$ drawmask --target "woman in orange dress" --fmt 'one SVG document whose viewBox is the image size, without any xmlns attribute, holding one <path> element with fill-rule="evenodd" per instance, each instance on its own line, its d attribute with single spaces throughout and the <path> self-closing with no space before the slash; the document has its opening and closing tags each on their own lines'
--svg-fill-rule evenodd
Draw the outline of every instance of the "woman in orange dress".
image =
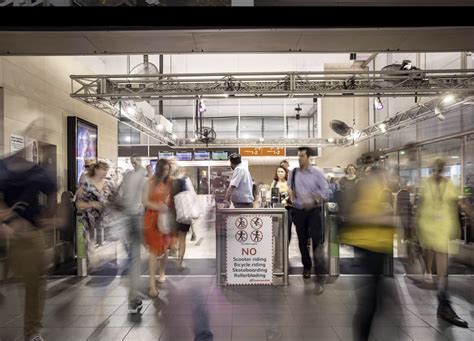
<svg viewBox="0 0 474 341">
<path fill-rule="evenodd" d="M 159 283 L 165 282 L 165 270 L 167 259 L 167 254 L 170 241 L 170 234 L 161 232 L 158 226 L 159 215 L 173 210 L 173 203 L 171 195 L 172 191 L 172 182 L 170 176 L 170 165 L 167 160 L 161 159 L 157 162 L 155 175 L 149 179 L 148 184 L 145 188 L 143 203 L 146 209 L 144 217 L 144 235 L 145 243 L 149 250 L 149 295 L 155 298 L 158 294 L 156 287 L 155 280 L 157 262 L 157 258 L 160 257 Z"/>
</svg>

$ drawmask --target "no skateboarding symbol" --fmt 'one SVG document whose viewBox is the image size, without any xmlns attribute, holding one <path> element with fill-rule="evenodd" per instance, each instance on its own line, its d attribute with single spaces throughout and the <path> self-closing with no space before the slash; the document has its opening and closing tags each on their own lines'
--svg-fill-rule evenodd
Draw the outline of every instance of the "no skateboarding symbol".
<svg viewBox="0 0 474 341">
<path fill-rule="evenodd" d="M 247 241 L 248 237 L 248 233 L 243 230 L 239 230 L 235 235 L 235 237 L 237 241 L 242 243 Z"/>
<path fill-rule="evenodd" d="M 255 218 L 252 218 L 250 223 L 252 228 L 256 229 L 260 229 L 263 225 L 263 223 L 262 219 L 258 217 L 253 217 Z"/>
<path fill-rule="evenodd" d="M 236 218 L 235 224 L 238 229 L 244 229 L 248 226 L 248 222 L 246 218 L 241 217 L 237 219 Z"/>
</svg>

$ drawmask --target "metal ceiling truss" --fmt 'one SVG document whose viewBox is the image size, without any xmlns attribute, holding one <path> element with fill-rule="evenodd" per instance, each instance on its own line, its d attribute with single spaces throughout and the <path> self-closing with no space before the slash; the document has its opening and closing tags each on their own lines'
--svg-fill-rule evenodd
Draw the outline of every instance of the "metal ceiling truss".
<svg viewBox="0 0 474 341">
<path fill-rule="evenodd" d="M 223 147 L 231 145 L 245 147 L 245 146 L 254 147 L 275 147 L 279 146 L 284 147 L 299 147 L 303 145 L 314 147 L 339 146 L 344 146 L 348 141 L 344 138 L 329 139 L 315 138 L 282 139 L 265 139 L 262 141 L 259 139 L 236 139 L 217 139 L 212 143 L 212 147 L 217 147 L 221 146 Z M 197 148 L 201 147 L 205 148 L 207 144 L 189 139 L 181 140 L 179 144 L 191 148 L 195 147 Z"/>
<path fill-rule="evenodd" d="M 455 107 L 473 100 L 473 97 L 469 96 L 465 96 L 457 98 L 456 102 L 449 105 L 443 104 L 441 98 L 437 98 L 427 102 L 418 104 L 406 111 L 399 113 L 387 118 L 384 120 L 371 125 L 360 131 L 354 131 L 352 135 L 346 139 L 345 145 L 351 145 L 355 143 L 369 140 L 382 135 L 388 135 L 392 132 L 412 126 L 422 121 L 437 117 L 444 112 L 448 112 Z M 441 110 L 438 114 L 435 109 L 437 107 Z"/>
<path fill-rule="evenodd" d="M 356 96 L 398 97 L 403 96 L 437 96 L 444 93 L 474 94 L 474 69 L 463 69 L 461 70 L 363 71 L 292 72 L 272 73 L 247 73 L 221 74 L 215 73 L 187 74 L 138 75 L 71 75 L 72 89 L 71 97 L 86 101 L 149 100 L 153 99 L 162 100 L 208 98 L 302 98 Z"/>
<path fill-rule="evenodd" d="M 456 70 L 366 71 L 289 72 L 271 73 L 220 73 L 137 75 L 71 75 L 71 97 L 102 110 L 164 144 L 175 145 L 191 142 L 184 140 L 178 140 L 171 134 L 159 130 L 156 122 L 139 113 L 130 115 L 121 109 L 122 104 L 146 100 L 180 100 L 185 99 L 194 100 L 200 98 L 233 99 L 250 98 L 254 99 L 273 98 L 362 97 L 438 96 L 449 93 L 464 97 L 474 95 L 474 68 Z M 434 114 L 430 109 L 428 103 L 403 113 L 397 114 L 385 122 L 388 132 L 410 125 Z M 345 140 L 347 144 L 359 140 L 369 139 L 385 132 L 380 130 L 380 123 L 364 129 L 356 139 Z M 218 140 L 215 142 L 240 145 L 255 145 L 256 141 L 237 139 L 235 140 Z M 331 143 L 323 139 L 311 139 L 306 142 L 310 145 L 338 145 L 344 142 Z M 270 145 L 280 145 L 282 140 L 275 140 Z M 297 139 L 295 145 L 305 143 L 305 140 Z M 292 145 L 292 140 L 286 140 L 285 145 Z"/>
</svg>

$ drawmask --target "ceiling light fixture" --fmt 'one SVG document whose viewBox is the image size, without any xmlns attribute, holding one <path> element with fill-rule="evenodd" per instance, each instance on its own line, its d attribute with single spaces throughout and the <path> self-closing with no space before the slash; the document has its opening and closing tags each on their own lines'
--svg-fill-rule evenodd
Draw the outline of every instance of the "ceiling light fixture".
<svg viewBox="0 0 474 341">
<path fill-rule="evenodd" d="M 335 139 L 333 138 L 328 138 L 327 141 L 329 143 L 334 143 Z"/>
<path fill-rule="evenodd" d="M 446 118 L 443 114 L 441 110 L 437 105 L 434 109 L 435 114 L 438 120 L 440 121 L 444 121 Z"/>
<path fill-rule="evenodd" d="M 260 142 L 264 142 L 264 138 L 262 136 L 259 140 Z"/>
<path fill-rule="evenodd" d="M 387 131 L 386 127 L 387 127 L 385 123 L 381 123 L 380 125 L 379 123 L 379 127 L 381 131 L 381 132 L 385 134 Z"/>
<path fill-rule="evenodd" d="M 374 101 L 374 108 L 377 110 L 381 110 L 385 107 L 384 106 L 380 98 L 380 96 L 377 96 Z"/>
<path fill-rule="evenodd" d="M 204 99 L 200 99 L 199 102 L 199 111 L 200 113 L 204 113 L 206 110 L 206 106 L 204 102 Z"/>
<path fill-rule="evenodd" d="M 451 94 L 447 94 L 449 95 L 444 96 L 443 101 L 444 104 L 449 104 L 453 102 L 454 102 L 455 98 L 455 96 Z"/>
</svg>

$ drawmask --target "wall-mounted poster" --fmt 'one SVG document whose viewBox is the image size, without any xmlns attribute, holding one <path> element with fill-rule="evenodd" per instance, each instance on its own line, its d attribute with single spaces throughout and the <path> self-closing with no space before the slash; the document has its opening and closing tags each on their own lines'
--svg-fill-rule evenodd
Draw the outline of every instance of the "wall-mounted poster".
<svg viewBox="0 0 474 341">
<path fill-rule="evenodd" d="M 98 130 L 97 126 L 91 123 L 74 116 L 68 116 L 68 187 L 70 191 L 75 192 L 81 175 L 85 170 L 85 165 L 88 160 L 94 161 L 97 160 L 98 152 Z"/>
<path fill-rule="evenodd" d="M 25 141 L 23 136 L 22 136 L 11 134 L 10 137 L 10 150 L 12 154 L 13 154 L 21 150 L 25 147 Z"/>
<path fill-rule="evenodd" d="M 39 160 L 39 148 L 38 141 L 34 139 L 27 137 L 26 139 L 27 143 L 26 152 L 26 160 L 33 162 L 37 164 L 38 164 Z"/>
</svg>

